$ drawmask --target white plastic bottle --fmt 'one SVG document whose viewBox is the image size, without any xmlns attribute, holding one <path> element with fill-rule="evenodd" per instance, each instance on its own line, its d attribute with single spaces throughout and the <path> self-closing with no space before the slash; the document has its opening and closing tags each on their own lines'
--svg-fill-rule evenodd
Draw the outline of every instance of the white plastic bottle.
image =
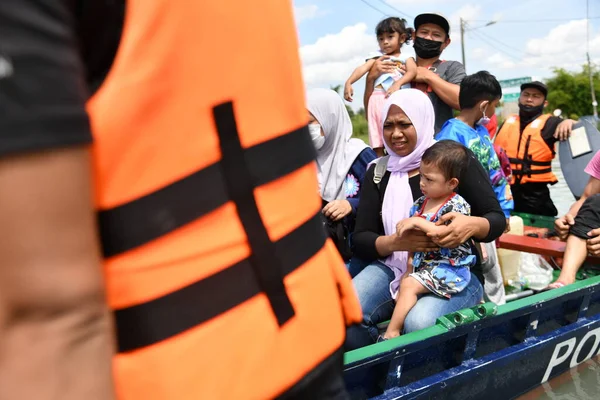
<svg viewBox="0 0 600 400">
<path fill-rule="evenodd" d="M 521 254 L 519 251 L 509 250 L 498 248 L 498 260 L 501 268 L 504 284 L 508 286 L 510 280 L 514 282 L 519 280 L 519 272 L 521 260 Z M 510 216 L 510 234 L 519 235 L 523 235 L 524 230 L 524 226 L 522 218 L 518 216 Z"/>
</svg>

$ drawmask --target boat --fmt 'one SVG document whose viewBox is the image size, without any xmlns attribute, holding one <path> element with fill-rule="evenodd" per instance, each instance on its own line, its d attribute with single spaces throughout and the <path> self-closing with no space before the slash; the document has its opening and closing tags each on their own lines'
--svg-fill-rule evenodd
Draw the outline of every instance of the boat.
<svg viewBox="0 0 600 400">
<path fill-rule="evenodd" d="M 344 353 L 344 377 L 352 399 L 396 399 L 507 399 L 514 398 L 531 390 L 552 378 L 600 354 L 600 278 L 594 268 L 600 261 L 596 258 L 589 258 L 590 268 L 580 273 L 576 283 L 557 289 L 535 293 L 500 306 L 489 302 L 441 317 L 433 327 Z M 499 241 L 499 247 L 542 254 L 557 263 L 564 250 L 564 242 L 550 240 L 553 219 L 522 214 L 527 226 L 523 236 L 504 234 Z"/>
</svg>

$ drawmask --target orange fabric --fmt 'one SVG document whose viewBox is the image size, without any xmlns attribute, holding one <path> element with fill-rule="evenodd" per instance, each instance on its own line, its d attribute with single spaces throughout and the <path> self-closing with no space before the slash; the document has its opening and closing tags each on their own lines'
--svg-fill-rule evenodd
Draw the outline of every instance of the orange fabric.
<svg viewBox="0 0 600 400">
<path fill-rule="evenodd" d="M 496 133 L 498 126 L 498 122 L 496 114 L 493 114 L 489 122 L 485 127 L 488 131 L 490 138 L 493 139 Z"/>
<path fill-rule="evenodd" d="M 141 197 L 221 160 L 220 144 L 212 114 L 213 106 L 232 100 L 242 147 L 248 148 L 306 125 L 306 112 L 295 27 L 289 2 L 271 1 L 261 4 L 224 0 L 216 2 L 185 2 L 128 0 L 121 45 L 112 68 L 102 87 L 87 104 L 94 133 L 95 202 L 98 209 L 109 209 Z M 284 392 L 343 344 L 346 324 L 360 322 L 361 314 L 352 284 L 334 245 L 330 241 L 315 255 L 283 280 L 296 315 L 280 328 L 264 294 L 260 294 L 217 317 L 162 342 L 115 357 L 115 376 L 118 399 L 165 399 L 270 398 Z M 149 243 L 105 261 L 108 303 L 114 309 L 137 305 L 169 293 L 222 270 L 249 256 L 251 251 L 234 202 L 229 202 L 199 219 Z M 317 213 L 321 204 L 317 192 L 316 169 L 313 163 L 254 190 L 254 195 L 262 220 L 272 241 L 288 234 Z M 212 190 L 209 186 L 197 190 Z"/>
<path fill-rule="evenodd" d="M 303 267 L 286 278 L 285 282 L 297 315 L 279 330 L 265 296 L 260 295 L 201 326 L 183 333 L 162 343 L 130 353 L 116 355 L 115 363 L 115 376 L 119 399 L 161 400 L 166 399 L 270 399 L 282 392 L 343 344 L 344 322 L 340 313 L 332 312 L 332 308 L 326 305 L 340 305 L 337 289 L 331 282 L 332 277 L 324 266 L 332 261 L 333 245 L 325 248 L 306 263 Z M 301 289 L 308 287 L 310 291 L 309 296 Z"/>
<path fill-rule="evenodd" d="M 523 131 L 522 136 L 520 133 L 520 121 L 518 115 L 511 115 L 505 122 L 501 129 L 497 134 L 494 143 L 505 149 L 509 158 L 514 158 L 522 160 L 531 158 L 533 161 L 542 162 L 551 162 L 554 157 L 553 153 L 548 147 L 541 134 L 541 131 L 551 114 L 543 114 L 527 125 Z M 520 181 L 521 184 L 529 182 L 545 182 L 552 183 L 557 182 L 556 176 L 551 172 L 541 174 L 523 175 Z M 511 162 L 511 166 L 513 173 L 510 184 L 516 183 L 516 177 L 514 172 L 522 169 L 522 165 L 516 164 Z M 531 165 L 532 171 L 547 169 L 549 166 L 539 166 Z M 524 153 L 529 140 L 528 154 Z"/>
</svg>

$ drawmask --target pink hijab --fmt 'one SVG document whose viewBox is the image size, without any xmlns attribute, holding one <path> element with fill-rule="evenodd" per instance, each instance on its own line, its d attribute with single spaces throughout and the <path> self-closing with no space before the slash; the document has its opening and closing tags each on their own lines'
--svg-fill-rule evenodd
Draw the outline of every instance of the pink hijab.
<svg viewBox="0 0 600 400">
<path fill-rule="evenodd" d="M 386 235 L 396 234 L 396 224 L 400 221 L 409 217 L 409 213 L 414 201 L 409 183 L 408 173 L 420 167 L 421 158 L 426 149 L 435 143 L 434 136 L 434 110 L 430 99 L 422 91 L 415 89 L 403 89 L 395 92 L 386 100 L 382 111 L 383 121 L 387 118 L 390 107 L 395 105 L 402 109 L 411 121 L 416 131 L 417 139 L 415 149 L 409 155 L 402 157 L 395 154 L 384 140 L 384 145 L 389 155 L 390 155 L 387 170 L 391 172 L 390 178 L 384 195 L 382 211 L 383 226 Z M 407 270 L 408 252 L 404 251 L 397 251 L 388 256 L 383 262 L 394 271 L 395 278 L 390 284 L 390 291 L 394 299 L 397 295 L 400 279 Z"/>
</svg>

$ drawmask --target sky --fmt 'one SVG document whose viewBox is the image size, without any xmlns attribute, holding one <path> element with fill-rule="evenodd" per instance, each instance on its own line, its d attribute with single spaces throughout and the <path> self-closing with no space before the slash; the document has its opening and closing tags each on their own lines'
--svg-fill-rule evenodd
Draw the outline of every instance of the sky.
<svg viewBox="0 0 600 400">
<path fill-rule="evenodd" d="M 299 38 L 304 80 L 307 88 L 326 87 L 344 83 L 354 69 L 364 61 L 365 55 L 378 49 L 374 30 L 377 23 L 387 16 L 405 17 L 409 26 L 414 27 L 414 16 L 424 12 L 435 12 L 443 14 L 451 23 L 450 37 L 452 41 L 442 55 L 441 59 L 461 61 L 460 17 L 466 21 L 466 31 L 464 36 L 467 74 L 483 70 L 489 71 L 500 80 L 524 77 L 531 77 L 543 80 L 551 77 L 554 68 L 563 68 L 573 71 L 580 71 L 585 62 L 589 42 L 590 57 L 593 63 L 600 66 L 600 0 L 589 0 L 589 25 L 586 19 L 586 0 L 483 0 L 479 1 L 455 0 L 293 0 L 295 17 Z M 364 85 L 364 78 L 353 85 L 355 101 L 350 105 L 355 109 L 361 108 Z M 411 44 L 402 48 L 402 56 L 415 56 Z M 516 92 L 519 88 L 506 88 L 504 92 Z"/>
</svg>

